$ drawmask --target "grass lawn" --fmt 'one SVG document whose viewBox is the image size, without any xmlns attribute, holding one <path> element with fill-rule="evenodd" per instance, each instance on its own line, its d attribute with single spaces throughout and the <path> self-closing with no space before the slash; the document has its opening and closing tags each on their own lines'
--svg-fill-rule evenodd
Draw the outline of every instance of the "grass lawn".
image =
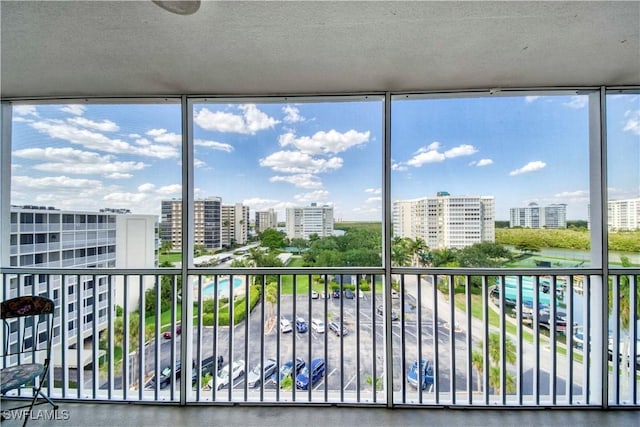
<svg viewBox="0 0 640 427">
<path fill-rule="evenodd" d="M 159 254 L 159 261 L 158 259 L 159 264 L 161 264 L 166 261 L 172 263 L 181 262 L 181 256 L 182 256 L 180 252 L 171 252 L 173 253 L 163 254 Z"/>
</svg>

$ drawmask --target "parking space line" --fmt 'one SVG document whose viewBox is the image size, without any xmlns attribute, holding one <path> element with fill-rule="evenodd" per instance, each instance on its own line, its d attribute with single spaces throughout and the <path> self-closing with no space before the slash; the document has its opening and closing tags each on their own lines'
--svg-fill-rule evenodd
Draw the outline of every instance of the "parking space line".
<svg viewBox="0 0 640 427">
<path fill-rule="evenodd" d="M 358 375 L 353 375 L 349 381 L 345 384 L 344 389 L 345 390 L 347 390 L 348 386 L 354 381 L 357 376 Z"/>
</svg>

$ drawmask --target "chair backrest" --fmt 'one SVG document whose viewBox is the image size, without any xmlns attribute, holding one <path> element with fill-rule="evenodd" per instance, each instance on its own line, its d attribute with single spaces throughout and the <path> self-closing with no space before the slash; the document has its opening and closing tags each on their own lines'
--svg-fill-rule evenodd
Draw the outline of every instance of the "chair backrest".
<svg viewBox="0 0 640 427">
<path fill-rule="evenodd" d="M 51 349 L 53 326 L 54 304 L 51 299 L 40 296 L 31 296 L 27 295 L 0 302 L 0 318 L 4 326 L 4 341 L 2 349 L 2 356 L 8 356 L 23 353 L 46 351 L 48 360 Z M 47 321 L 41 325 L 43 315 L 47 316 Z M 21 325 L 22 332 L 18 331 Z M 18 318 L 26 318 L 22 321 Z M 46 335 L 40 335 L 46 331 Z"/>
<path fill-rule="evenodd" d="M 45 314 L 50 314 L 54 312 L 54 305 L 53 301 L 47 298 L 39 296 L 21 296 L 2 302 L 0 306 L 0 318 L 4 319 Z"/>
</svg>

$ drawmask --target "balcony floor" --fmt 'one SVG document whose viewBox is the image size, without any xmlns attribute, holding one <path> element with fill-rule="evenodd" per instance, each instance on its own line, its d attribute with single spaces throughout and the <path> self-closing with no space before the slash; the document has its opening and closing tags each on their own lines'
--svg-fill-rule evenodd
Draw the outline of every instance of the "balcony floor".
<svg viewBox="0 0 640 427">
<path fill-rule="evenodd" d="M 338 426 L 534 426 L 636 426 L 640 416 L 640 409 L 601 410 L 595 409 L 552 409 L 548 410 L 534 409 L 432 409 L 400 408 L 391 410 L 378 407 L 326 407 L 248 406 L 195 406 L 181 407 L 172 405 L 60 402 L 60 411 L 67 410 L 68 420 L 30 420 L 29 425 L 38 427 L 53 426 L 139 426 L 242 426 L 279 427 L 289 425 Z M 8 420 L 2 423 L 3 427 L 21 425 L 22 421 Z M 3 410 L 15 406 L 14 402 L 3 401 Z M 51 409 L 46 405 L 36 406 L 44 411 Z"/>
</svg>

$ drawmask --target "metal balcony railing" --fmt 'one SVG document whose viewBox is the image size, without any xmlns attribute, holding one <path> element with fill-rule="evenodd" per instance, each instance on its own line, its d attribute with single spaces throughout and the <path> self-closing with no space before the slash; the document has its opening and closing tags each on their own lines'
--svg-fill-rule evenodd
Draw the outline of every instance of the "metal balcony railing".
<svg viewBox="0 0 640 427">
<path fill-rule="evenodd" d="M 184 278 L 179 270 L 82 270 L 6 268 L 2 270 L 3 294 L 9 298 L 36 288 L 23 285 L 32 274 L 48 277 L 35 291 L 50 295 L 55 291 L 60 308 L 56 322 L 54 361 L 45 387 L 51 397 L 85 400 L 112 400 L 190 403 L 317 403 L 396 406 L 611 406 L 638 405 L 638 384 L 640 380 L 640 347 L 638 337 L 638 269 L 615 269 L 604 282 L 598 269 L 519 270 L 384 268 L 330 269 L 190 269 Z M 88 281 L 106 283 L 81 294 L 78 288 Z"/>
</svg>

